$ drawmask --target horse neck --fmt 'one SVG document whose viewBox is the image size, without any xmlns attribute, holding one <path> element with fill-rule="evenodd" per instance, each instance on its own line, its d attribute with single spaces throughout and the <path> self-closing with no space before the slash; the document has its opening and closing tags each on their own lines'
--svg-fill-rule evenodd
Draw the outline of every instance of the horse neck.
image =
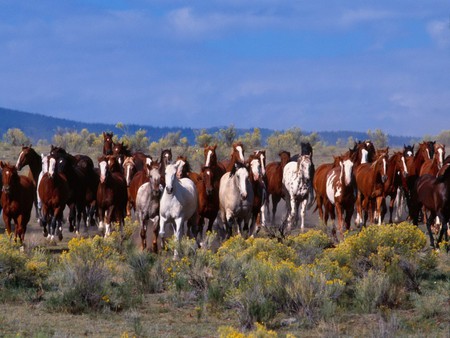
<svg viewBox="0 0 450 338">
<path fill-rule="evenodd" d="M 40 156 L 34 151 L 30 152 L 30 159 L 28 164 L 32 173 L 35 182 L 37 182 L 39 175 L 42 170 L 42 161 Z"/>
</svg>

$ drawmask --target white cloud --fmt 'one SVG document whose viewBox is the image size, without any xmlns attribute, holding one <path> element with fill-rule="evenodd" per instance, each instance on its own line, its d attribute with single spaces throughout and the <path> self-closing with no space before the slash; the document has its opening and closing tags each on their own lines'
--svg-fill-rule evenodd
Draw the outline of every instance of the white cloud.
<svg viewBox="0 0 450 338">
<path fill-rule="evenodd" d="M 450 46 L 450 21 L 448 20 L 435 20 L 430 22 L 427 26 L 427 30 L 432 39 L 433 39 L 440 48 L 446 48 Z"/>
</svg>

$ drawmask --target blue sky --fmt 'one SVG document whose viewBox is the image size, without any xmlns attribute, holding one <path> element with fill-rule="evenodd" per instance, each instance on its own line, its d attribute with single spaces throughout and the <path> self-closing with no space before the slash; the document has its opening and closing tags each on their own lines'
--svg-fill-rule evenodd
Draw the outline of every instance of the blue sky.
<svg viewBox="0 0 450 338">
<path fill-rule="evenodd" d="M 435 135 L 450 128 L 450 2 L 433 0 L 421 1 L 302 1 L 267 0 L 149 1 L 34 1 L 0 0 L 0 107 L 9 108 L 79 121 L 189 127 L 198 128 L 233 125 L 244 128 L 259 127 L 283 130 L 296 126 L 305 131 L 353 130 L 360 131 L 380 129 L 389 134 L 412 136 Z"/>
</svg>

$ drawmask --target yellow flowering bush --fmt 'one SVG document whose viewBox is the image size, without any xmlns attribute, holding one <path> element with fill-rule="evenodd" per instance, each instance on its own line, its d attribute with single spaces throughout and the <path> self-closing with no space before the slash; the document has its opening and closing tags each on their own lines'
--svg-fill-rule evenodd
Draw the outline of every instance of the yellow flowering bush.
<svg viewBox="0 0 450 338">
<path fill-rule="evenodd" d="M 296 262 L 299 264 L 308 264 L 313 262 L 317 256 L 321 254 L 325 249 L 331 247 L 332 243 L 331 239 L 329 238 L 327 234 L 320 230 L 310 230 L 305 233 L 300 234 L 295 236 L 288 236 L 285 241 L 285 245 L 295 250 L 297 255 Z"/>
<path fill-rule="evenodd" d="M 220 338 L 275 338 L 279 336 L 274 330 L 268 330 L 263 324 L 256 323 L 256 329 L 246 334 L 243 333 L 230 326 L 223 326 L 219 328 L 218 332 Z"/>
</svg>

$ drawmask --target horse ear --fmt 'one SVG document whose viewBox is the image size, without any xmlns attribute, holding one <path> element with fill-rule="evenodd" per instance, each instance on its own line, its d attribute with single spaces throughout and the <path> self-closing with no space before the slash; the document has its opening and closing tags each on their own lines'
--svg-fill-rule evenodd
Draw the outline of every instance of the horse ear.
<svg viewBox="0 0 450 338">
<path fill-rule="evenodd" d="M 217 144 L 216 144 L 213 146 L 214 150 L 217 148 Z"/>
</svg>

